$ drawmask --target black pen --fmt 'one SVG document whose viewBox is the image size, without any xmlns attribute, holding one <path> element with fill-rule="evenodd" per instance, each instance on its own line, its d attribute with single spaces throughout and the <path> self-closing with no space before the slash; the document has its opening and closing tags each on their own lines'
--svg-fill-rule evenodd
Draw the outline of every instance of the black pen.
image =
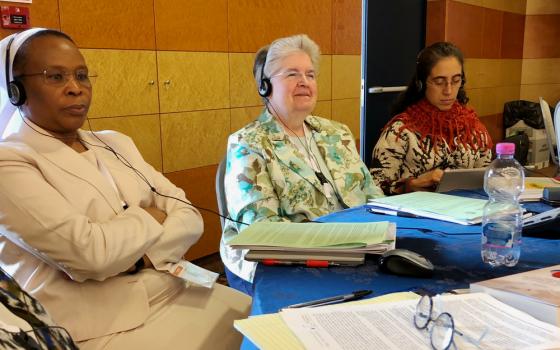
<svg viewBox="0 0 560 350">
<path fill-rule="evenodd" d="M 416 218 L 420 217 L 419 216 L 409 213 L 396 210 L 389 209 L 371 208 L 367 208 L 367 212 L 374 214 L 389 215 L 401 217 Z"/>
<path fill-rule="evenodd" d="M 356 291 L 349 294 L 330 297 L 316 300 L 302 303 L 294 304 L 284 308 L 296 308 L 311 307 L 315 307 L 337 303 L 349 301 L 359 299 L 372 293 L 372 290 L 359 290 L 361 291 Z"/>
</svg>

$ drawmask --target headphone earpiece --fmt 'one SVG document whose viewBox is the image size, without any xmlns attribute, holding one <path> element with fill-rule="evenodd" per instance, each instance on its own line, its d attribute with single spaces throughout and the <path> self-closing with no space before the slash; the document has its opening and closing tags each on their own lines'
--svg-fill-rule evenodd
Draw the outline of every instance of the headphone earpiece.
<svg viewBox="0 0 560 350">
<path fill-rule="evenodd" d="M 421 92 L 423 88 L 423 84 L 421 80 L 416 80 L 415 82 L 417 90 L 419 91 L 417 92 Z"/>
<path fill-rule="evenodd" d="M 24 104 L 26 100 L 26 93 L 24 87 L 22 83 L 16 79 L 10 81 L 10 77 L 11 71 L 14 67 L 10 67 L 10 54 L 11 46 L 14 40 L 18 36 L 15 34 L 10 40 L 6 46 L 5 59 L 5 75 L 7 92 L 10 103 L 15 106 L 20 106 Z"/>
<path fill-rule="evenodd" d="M 269 78 L 265 77 L 265 72 L 264 72 L 267 61 L 268 55 L 268 51 L 267 51 L 263 62 L 261 67 L 260 82 L 258 90 L 258 94 L 262 97 L 265 98 L 269 97 L 272 93 L 272 86 L 271 82 Z"/>
<path fill-rule="evenodd" d="M 264 98 L 266 98 L 270 96 L 272 92 L 272 86 L 271 82 L 269 78 L 262 78 L 261 81 L 258 91 L 259 95 Z"/>
<path fill-rule="evenodd" d="M 18 80 L 14 80 L 9 83 L 7 88 L 9 100 L 14 106 L 18 106 L 18 107 L 24 104 L 26 100 L 26 94 L 25 89 L 22 83 Z"/>
</svg>

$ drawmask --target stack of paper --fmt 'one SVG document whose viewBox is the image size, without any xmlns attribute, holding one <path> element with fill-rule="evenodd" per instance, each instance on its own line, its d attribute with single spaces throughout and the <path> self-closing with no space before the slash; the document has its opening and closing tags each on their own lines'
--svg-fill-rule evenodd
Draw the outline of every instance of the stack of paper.
<svg viewBox="0 0 560 350">
<path fill-rule="evenodd" d="M 554 276 L 560 276 L 560 265 L 550 267 L 502 277 L 471 284 L 470 289 L 474 292 L 483 292 L 488 294 L 503 302 L 527 313 L 540 320 L 560 327 L 560 278 Z"/>
<path fill-rule="evenodd" d="M 353 253 L 363 253 L 380 254 L 395 247 L 396 227 L 394 223 L 386 222 L 351 223 L 302 223 L 258 222 L 251 225 L 228 243 L 231 247 L 239 249 L 247 249 L 264 251 L 269 250 L 279 251 L 306 252 Z"/>
<path fill-rule="evenodd" d="M 413 322 L 418 297 L 411 293 L 398 293 L 364 301 L 358 304 L 348 303 L 315 308 L 285 309 L 278 314 L 264 315 L 234 322 L 234 327 L 242 333 L 262 350 L 290 349 L 330 350 L 341 349 L 431 349 L 429 331 L 416 329 Z M 453 335 L 454 348 L 463 349 L 547 349 L 560 346 L 560 328 L 544 323 L 485 294 L 476 293 L 472 294 L 435 296 L 433 318 L 443 312 L 448 312 L 453 318 L 455 330 L 459 332 Z"/>
<path fill-rule="evenodd" d="M 404 194 L 374 199 L 369 201 L 368 205 L 376 207 L 385 208 L 418 216 L 456 223 L 464 225 L 468 225 L 480 223 L 482 219 L 483 208 L 487 201 L 486 200 L 429 192 L 415 192 Z"/>
<path fill-rule="evenodd" d="M 274 314 L 270 314 L 255 316 L 246 319 L 234 321 L 234 327 L 260 349 L 267 350 L 302 350 L 306 349 L 282 319 L 279 313 Z M 395 293 L 382 296 L 376 298 L 368 299 L 345 303 L 345 306 L 407 300 L 418 300 L 418 295 L 411 292 L 403 292 L 401 293 Z M 324 306 L 323 308 L 337 307 L 335 306 Z"/>
<path fill-rule="evenodd" d="M 526 177 L 525 180 L 525 188 L 524 192 L 520 195 L 520 201 L 539 201 L 542 197 L 544 188 L 549 187 L 560 187 L 560 181 L 553 178 L 541 177 Z"/>
</svg>

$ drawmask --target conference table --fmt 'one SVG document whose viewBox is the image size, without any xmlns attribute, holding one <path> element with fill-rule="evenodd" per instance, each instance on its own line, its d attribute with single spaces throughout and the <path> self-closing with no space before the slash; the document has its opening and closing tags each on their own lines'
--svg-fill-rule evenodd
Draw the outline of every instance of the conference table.
<svg viewBox="0 0 560 350">
<path fill-rule="evenodd" d="M 254 292 L 251 315 L 255 315 L 278 312 L 282 307 L 293 304 L 348 293 L 359 290 L 373 290 L 372 297 L 395 292 L 412 291 L 422 294 L 436 294 L 452 290 L 468 288 L 470 283 L 497 277 L 560 264 L 560 236 L 560 232 L 554 224 L 531 230 L 531 237 L 524 232 L 522 240 L 520 260 L 515 267 L 492 267 L 482 262 L 480 252 L 481 224 L 467 226 L 422 218 L 409 218 L 369 213 L 366 206 L 360 206 L 335 213 L 316 219 L 321 222 L 363 222 L 386 221 L 396 222 L 397 228 L 396 248 L 404 248 L 421 254 L 433 263 L 435 270 L 432 278 L 421 278 L 400 276 L 380 271 L 377 262 L 378 256 L 368 256 L 364 265 L 353 267 L 310 268 L 299 266 L 272 266 L 258 265 L 254 280 Z M 533 212 L 542 212 L 552 208 L 547 205 L 539 203 L 530 203 L 524 205 L 527 210 Z M 459 191 L 459 195 L 484 198 L 484 194 L 475 192 L 466 193 Z M 255 349 L 254 345 L 245 338 L 241 349 Z"/>
</svg>

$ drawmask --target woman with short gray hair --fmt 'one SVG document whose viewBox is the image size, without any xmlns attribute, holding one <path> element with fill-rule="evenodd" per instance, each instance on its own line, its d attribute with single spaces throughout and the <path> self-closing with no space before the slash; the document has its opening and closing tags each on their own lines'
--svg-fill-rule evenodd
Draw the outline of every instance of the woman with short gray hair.
<svg viewBox="0 0 560 350">
<path fill-rule="evenodd" d="M 226 273 L 231 286 L 248 294 L 252 294 L 252 282 L 256 263 L 243 260 L 247 251 L 233 250 L 226 244 L 249 224 L 261 221 L 305 222 L 338 210 L 366 203 L 368 199 L 382 196 L 381 190 L 374 184 L 369 172 L 359 157 L 353 136 L 348 127 L 340 123 L 312 115 L 317 99 L 317 78 L 320 52 L 318 46 L 307 35 L 301 34 L 277 40 L 257 52 L 253 72 L 256 80 L 258 93 L 263 99 L 265 107 L 258 119 L 231 135 L 228 142 L 225 188 L 228 212 L 235 221 L 227 221 L 223 234 L 220 252 L 226 267 Z"/>
</svg>

